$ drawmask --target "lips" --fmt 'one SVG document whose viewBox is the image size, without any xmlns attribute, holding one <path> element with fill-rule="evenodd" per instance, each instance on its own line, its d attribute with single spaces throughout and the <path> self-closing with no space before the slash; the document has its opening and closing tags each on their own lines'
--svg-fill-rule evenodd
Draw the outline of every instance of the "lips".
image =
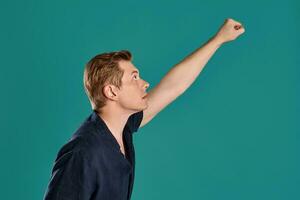
<svg viewBox="0 0 300 200">
<path fill-rule="evenodd" d="M 145 99 L 143 98 L 147 98 L 148 94 L 145 94 L 142 98 Z"/>
</svg>

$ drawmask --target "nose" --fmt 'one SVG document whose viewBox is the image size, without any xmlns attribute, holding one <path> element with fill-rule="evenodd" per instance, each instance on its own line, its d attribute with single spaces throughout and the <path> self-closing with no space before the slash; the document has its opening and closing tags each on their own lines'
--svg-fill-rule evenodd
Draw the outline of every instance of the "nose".
<svg viewBox="0 0 300 200">
<path fill-rule="evenodd" d="M 150 84 L 146 81 L 143 82 L 145 82 L 144 86 L 145 90 L 148 88 L 149 88 Z"/>
</svg>

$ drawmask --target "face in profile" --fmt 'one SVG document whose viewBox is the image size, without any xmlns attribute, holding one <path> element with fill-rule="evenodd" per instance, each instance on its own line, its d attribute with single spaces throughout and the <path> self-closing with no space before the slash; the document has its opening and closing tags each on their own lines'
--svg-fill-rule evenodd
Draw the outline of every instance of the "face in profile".
<svg viewBox="0 0 300 200">
<path fill-rule="evenodd" d="M 146 94 L 146 90 L 149 86 L 149 83 L 145 81 L 140 77 L 139 70 L 129 61 L 121 61 L 120 60 L 119 65 L 122 70 L 124 70 L 124 74 L 122 78 L 122 85 L 118 93 L 119 97 L 119 103 L 121 107 L 128 110 L 139 111 L 146 109 L 148 107 Z"/>
</svg>

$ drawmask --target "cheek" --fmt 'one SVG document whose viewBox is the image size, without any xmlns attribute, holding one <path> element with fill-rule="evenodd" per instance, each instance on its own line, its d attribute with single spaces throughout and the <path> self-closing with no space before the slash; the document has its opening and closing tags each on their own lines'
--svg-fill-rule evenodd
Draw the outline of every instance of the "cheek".
<svg viewBox="0 0 300 200">
<path fill-rule="evenodd" d="M 141 101 L 142 100 L 138 90 L 135 88 L 130 88 L 130 89 L 128 88 L 127 90 L 122 92 L 122 94 L 120 94 L 120 103 L 128 105 L 131 104 L 135 104 Z"/>
<path fill-rule="evenodd" d="M 122 92 L 123 97 L 127 98 L 131 98 L 136 97 L 140 95 L 139 88 L 139 87 L 137 83 L 133 83 L 135 84 L 132 84 L 125 88 L 127 89 Z"/>
</svg>

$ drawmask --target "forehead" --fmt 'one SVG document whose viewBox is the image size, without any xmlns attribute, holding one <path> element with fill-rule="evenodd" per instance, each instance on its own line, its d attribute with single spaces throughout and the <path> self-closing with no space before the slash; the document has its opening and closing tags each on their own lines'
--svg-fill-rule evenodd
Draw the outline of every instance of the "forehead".
<svg viewBox="0 0 300 200">
<path fill-rule="evenodd" d="M 121 61 L 119 62 L 119 66 L 123 71 L 124 69 L 124 76 L 130 76 L 133 71 L 139 71 L 134 65 L 131 61 Z"/>
</svg>

